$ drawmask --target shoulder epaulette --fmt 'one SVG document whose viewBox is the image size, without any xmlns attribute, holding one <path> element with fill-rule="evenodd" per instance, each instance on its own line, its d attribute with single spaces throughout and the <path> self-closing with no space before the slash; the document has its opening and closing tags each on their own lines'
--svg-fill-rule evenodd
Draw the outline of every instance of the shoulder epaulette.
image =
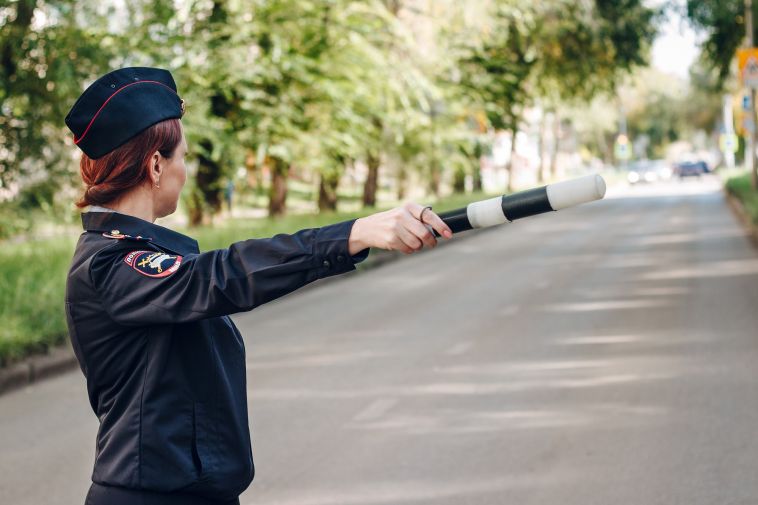
<svg viewBox="0 0 758 505">
<path fill-rule="evenodd" d="M 118 230 L 111 230 L 110 232 L 106 232 L 101 235 L 107 238 L 121 240 L 125 240 L 150 241 L 152 240 L 152 238 L 139 236 L 133 236 L 126 234 L 122 233 Z"/>
</svg>

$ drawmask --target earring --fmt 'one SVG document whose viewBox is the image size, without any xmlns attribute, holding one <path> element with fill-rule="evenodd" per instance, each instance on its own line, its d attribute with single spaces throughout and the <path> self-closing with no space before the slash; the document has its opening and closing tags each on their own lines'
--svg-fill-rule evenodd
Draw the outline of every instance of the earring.
<svg viewBox="0 0 758 505">
<path fill-rule="evenodd" d="M 160 188 L 159 182 L 159 178 L 158 180 L 156 180 L 155 186 L 156 188 Z"/>
</svg>

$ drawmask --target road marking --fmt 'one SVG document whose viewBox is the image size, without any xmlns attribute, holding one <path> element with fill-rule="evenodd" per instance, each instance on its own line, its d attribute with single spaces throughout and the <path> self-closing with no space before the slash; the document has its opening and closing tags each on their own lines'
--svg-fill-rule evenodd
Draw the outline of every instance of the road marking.
<svg viewBox="0 0 758 505">
<path fill-rule="evenodd" d="M 661 308 L 672 305 L 671 301 L 656 299 L 627 300 L 622 299 L 618 300 L 607 300 L 591 302 L 569 303 L 562 303 L 549 305 L 543 308 L 543 311 L 554 312 L 590 312 L 604 310 L 638 309 L 649 308 Z"/>
<path fill-rule="evenodd" d="M 461 342 L 454 345 L 445 351 L 445 354 L 450 355 L 459 355 L 464 353 L 468 351 L 474 345 L 470 342 Z"/>
<path fill-rule="evenodd" d="M 353 421 L 370 421 L 379 418 L 392 408 L 397 402 L 397 398 L 380 398 L 373 402 L 357 414 L 353 419 Z"/>
</svg>

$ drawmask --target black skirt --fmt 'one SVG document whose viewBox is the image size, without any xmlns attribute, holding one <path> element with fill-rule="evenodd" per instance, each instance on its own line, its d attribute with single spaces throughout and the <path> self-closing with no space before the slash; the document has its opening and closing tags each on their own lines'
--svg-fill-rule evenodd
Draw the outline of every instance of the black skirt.
<svg viewBox="0 0 758 505">
<path fill-rule="evenodd" d="M 217 501 L 185 493 L 161 493 L 107 486 L 93 483 L 90 488 L 86 498 L 85 505 L 240 505 L 239 499 L 228 501 Z"/>
</svg>

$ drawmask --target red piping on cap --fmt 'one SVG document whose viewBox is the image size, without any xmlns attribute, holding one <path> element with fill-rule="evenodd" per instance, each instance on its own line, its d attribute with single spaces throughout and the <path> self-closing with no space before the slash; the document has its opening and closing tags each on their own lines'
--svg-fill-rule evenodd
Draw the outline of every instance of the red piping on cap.
<svg viewBox="0 0 758 505">
<path fill-rule="evenodd" d="M 165 87 L 174 93 L 178 95 L 171 87 L 165 84 L 158 81 L 146 80 L 144 81 L 139 81 L 130 83 L 123 86 L 117 90 L 111 95 L 106 100 L 101 106 L 91 120 L 85 130 L 79 138 L 74 137 L 74 144 L 77 144 L 85 137 L 93 123 L 103 109 L 112 98 L 117 94 L 126 88 L 138 84 L 147 83 L 158 84 Z"/>
</svg>

